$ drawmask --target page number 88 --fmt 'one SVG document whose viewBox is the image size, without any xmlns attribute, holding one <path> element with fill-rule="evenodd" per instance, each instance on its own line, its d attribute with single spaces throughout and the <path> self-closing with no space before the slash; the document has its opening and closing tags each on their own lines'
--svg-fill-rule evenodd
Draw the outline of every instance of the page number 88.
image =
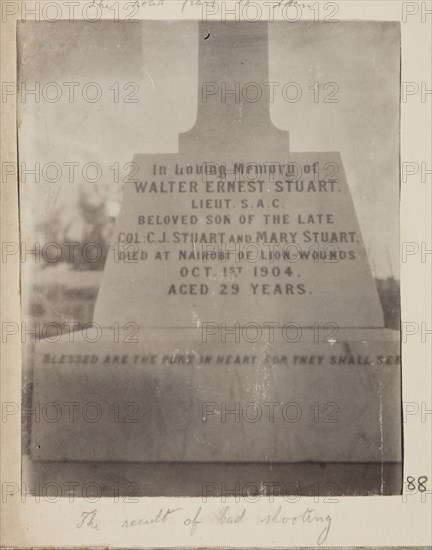
<svg viewBox="0 0 432 550">
<path fill-rule="evenodd" d="M 417 480 L 412 476 L 408 476 L 406 482 L 407 480 L 407 490 L 409 491 L 413 491 L 426 492 L 427 488 L 425 483 L 429 480 L 427 476 L 420 476 Z"/>
</svg>

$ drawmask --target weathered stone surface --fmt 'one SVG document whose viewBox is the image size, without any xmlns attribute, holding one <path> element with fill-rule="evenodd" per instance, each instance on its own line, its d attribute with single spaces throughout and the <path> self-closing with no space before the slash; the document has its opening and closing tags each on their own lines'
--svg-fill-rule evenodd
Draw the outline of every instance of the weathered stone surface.
<svg viewBox="0 0 432 550">
<path fill-rule="evenodd" d="M 36 356 L 37 375 L 34 390 L 34 407 L 40 411 L 40 421 L 33 424 L 31 443 L 32 456 L 39 460 L 235 462 L 289 462 L 310 461 L 333 462 L 396 462 L 400 460 L 400 407 L 397 397 L 400 390 L 400 359 L 396 332 L 387 330 L 341 331 L 329 342 L 314 343 L 313 331 L 305 331 L 301 340 L 289 343 L 279 337 L 272 345 L 244 343 L 230 345 L 214 342 L 197 344 L 197 334 L 177 340 L 166 334 L 164 338 L 152 339 L 152 330 L 141 333 L 142 342 L 119 345 L 107 338 L 97 344 L 85 343 L 38 344 Z M 76 403 L 72 422 L 69 414 L 73 407 L 65 403 Z"/>
</svg>

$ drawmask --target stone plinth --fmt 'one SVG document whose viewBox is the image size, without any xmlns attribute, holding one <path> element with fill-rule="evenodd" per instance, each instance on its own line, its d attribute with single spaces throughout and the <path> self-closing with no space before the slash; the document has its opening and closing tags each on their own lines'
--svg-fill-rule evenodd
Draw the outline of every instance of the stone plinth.
<svg viewBox="0 0 432 550">
<path fill-rule="evenodd" d="M 41 412 L 40 421 L 33 425 L 31 442 L 32 456 L 39 460 L 73 460 L 155 462 L 260 462 L 285 463 L 309 461 L 328 462 L 400 462 L 400 408 L 397 398 L 400 388 L 400 361 L 397 333 L 389 330 L 340 330 L 328 341 L 315 342 L 317 335 L 325 340 L 325 334 L 303 329 L 299 342 L 288 342 L 286 338 L 297 339 L 296 333 L 275 334 L 275 343 L 240 343 L 224 344 L 209 336 L 208 343 L 198 343 L 199 334 L 159 333 L 140 331 L 139 343 L 117 344 L 107 337 L 99 343 L 68 343 L 39 345 L 35 359 L 38 372 L 34 389 L 34 404 Z M 65 403 L 76 403 L 71 421 L 72 406 Z"/>
</svg>

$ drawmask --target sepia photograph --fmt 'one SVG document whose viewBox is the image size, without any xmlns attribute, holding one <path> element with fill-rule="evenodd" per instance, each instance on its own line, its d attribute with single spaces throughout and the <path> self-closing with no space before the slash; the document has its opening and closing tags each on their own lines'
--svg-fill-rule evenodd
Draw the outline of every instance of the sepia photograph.
<svg viewBox="0 0 432 550">
<path fill-rule="evenodd" d="M 399 250 L 400 150 L 400 22 L 386 21 L 301 22 L 153 21 L 134 22 L 19 22 L 17 28 L 17 89 L 7 89 L 18 101 L 18 156 L 23 372 L 22 476 L 32 493 L 42 495 L 170 497 L 336 496 L 401 495 L 403 481 Z"/>
<path fill-rule="evenodd" d="M 430 548 L 432 507 L 431 233 L 432 5 L 430 0 L 323 1 L 271 0 L 5 0 L 0 3 L 1 304 L 0 547 L 7 549 L 173 549 Z"/>
</svg>

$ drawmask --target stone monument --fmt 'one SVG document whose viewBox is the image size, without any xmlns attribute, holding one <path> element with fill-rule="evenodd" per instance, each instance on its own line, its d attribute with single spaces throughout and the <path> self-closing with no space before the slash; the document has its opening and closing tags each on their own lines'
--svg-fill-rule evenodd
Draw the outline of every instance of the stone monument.
<svg viewBox="0 0 432 550">
<path fill-rule="evenodd" d="M 179 138 L 179 154 L 136 154 L 136 167 L 127 184 L 93 319 L 107 331 L 99 342 L 38 343 L 34 357 L 34 403 L 77 403 L 91 409 L 94 421 L 79 416 L 71 423 L 64 413 L 58 422 L 33 422 L 31 436 L 31 456 L 35 464 L 59 462 L 90 464 L 116 462 L 129 480 L 137 476 L 126 465 L 136 463 L 152 472 L 152 489 L 142 489 L 142 494 L 200 495 L 203 483 L 211 480 L 220 485 L 230 474 L 222 466 L 228 463 L 236 470 L 235 479 L 264 483 L 277 480 L 301 480 L 303 463 L 309 483 L 336 483 L 338 494 L 358 494 L 364 489 L 365 471 L 372 472 L 368 490 L 379 493 L 399 492 L 398 475 L 391 467 L 401 462 L 400 370 L 399 333 L 384 328 L 383 314 L 340 155 L 336 152 L 290 153 L 288 134 L 271 123 L 267 23 L 200 23 L 199 46 L 198 112 L 195 126 Z M 169 484 L 154 481 L 161 471 L 168 472 Z M 172 472 L 182 472 L 182 480 Z"/>
</svg>

